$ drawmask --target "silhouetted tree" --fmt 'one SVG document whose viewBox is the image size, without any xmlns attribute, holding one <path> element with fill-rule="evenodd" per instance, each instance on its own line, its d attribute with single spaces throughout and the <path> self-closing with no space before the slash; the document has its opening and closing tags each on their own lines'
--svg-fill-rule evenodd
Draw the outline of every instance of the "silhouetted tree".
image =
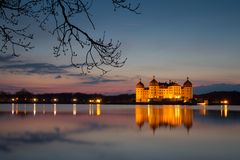
<svg viewBox="0 0 240 160">
<path fill-rule="evenodd" d="M 82 73 L 89 73 L 93 68 L 97 68 L 101 70 L 104 75 L 107 71 L 103 66 L 121 67 L 125 64 L 126 60 L 121 58 L 121 52 L 120 50 L 121 42 L 118 41 L 114 43 L 113 40 L 105 41 L 105 33 L 102 38 L 95 39 L 88 33 L 82 28 L 73 23 L 71 18 L 80 14 L 86 17 L 93 29 L 96 29 L 91 17 L 90 9 L 93 4 L 93 0 L 0 0 L 0 36 L 1 40 L 0 47 L 0 52 L 5 53 L 11 52 L 12 56 L 19 56 L 16 52 L 16 48 L 22 48 L 27 51 L 33 48 L 31 41 L 34 35 L 27 32 L 29 25 L 20 28 L 19 23 L 23 16 L 31 18 L 38 22 L 41 29 L 49 32 L 56 37 L 58 44 L 53 47 L 53 53 L 56 57 L 62 54 L 71 54 L 71 63 L 76 67 L 81 69 Z M 138 14 L 139 4 L 133 6 L 126 0 L 111 0 L 115 11 L 120 8 L 122 8 L 134 13 Z M 83 52 L 76 52 L 76 46 L 80 47 Z M 82 59 L 76 61 L 77 57 Z M 52 25 L 53 21 L 55 25 Z"/>
<path fill-rule="evenodd" d="M 15 93 L 15 95 L 23 97 L 29 97 L 33 95 L 33 93 L 32 93 L 27 90 L 23 88 L 24 89 L 22 89 L 19 91 Z"/>
</svg>

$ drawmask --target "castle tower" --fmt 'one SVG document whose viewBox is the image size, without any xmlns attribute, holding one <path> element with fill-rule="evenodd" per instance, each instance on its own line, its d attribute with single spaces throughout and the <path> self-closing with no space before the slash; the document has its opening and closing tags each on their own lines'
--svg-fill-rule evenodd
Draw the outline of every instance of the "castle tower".
<svg viewBox="0 0 240 160">
<path fill-rule="evenodd" d="M 149 83 L 149 93 L 148 97 L 151 99 L 155 99 L 159 97 L 158 95 L 159 85 L 157 81 L 155 80 L 155 76 L 153 76 L 153 78 Z"/>
<path fill-rule="evenodd" d="M 184 101 L 188 101 L 193 98 L 193 89 L 191 81 L 190 82 L 189 77 L 187 77 L 187 79 L 183 85 L 182 92 L 182 96 Z"/>
<path fill-rule="evenodd" d="M 141 78 L 138 83 L 136 85 L 136 102 L 143 102 L 144 94 L 144 85 L 141 81 Z"/>
</svg>

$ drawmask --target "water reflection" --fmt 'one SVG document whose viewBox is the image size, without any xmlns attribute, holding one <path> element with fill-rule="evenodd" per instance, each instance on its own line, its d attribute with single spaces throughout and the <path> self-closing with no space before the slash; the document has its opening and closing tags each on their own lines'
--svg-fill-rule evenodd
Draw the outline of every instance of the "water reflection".
<svg viewBox="0 0 240 160">
<path fill-rule="evenodd" d="M 96 115 L 99 116 L 101 115 L 101 105 L 100 104 L 92 105 L 94 104 L 89 104 L 89 115 L 92 116 Z"/>
<path fill-rule="evenodd" d="M 191 107 L 175 106 L 161 105 L 163 106 L 149 105 L 144 107 L 140 105 L 136 105 L 135 109 L 136 123 L 140 129 L 144 123 L 148 123 L 150 127 L 154 130 L 159 127 L 163 126 L 172 128 L 173 127 L 177 127 L 182 125 L 186 127 L 187 129 L 191 128 L 193 117 L 193 110 Z M 60 114 L 63 112 L 62 107 L 59 108 L 59 104 L 53 104 L 49 106 L 45 104 L 22 104 L 22 105 L 11 103 L 11 114 L 14 115 L 22 114 L 20 115 L 26 115 L 30 112 L 35 116 L 41 113 L 44 115 L 49 112 L 56 116 L 59 110 Z M 101 104 L 88 104 L 88 115 L 93 116 L 102 116 Z M 218 115 L 223 118 L 228 118 L 229 114 L 229 105 L 223 105 L 219 106 Z M 200 116 L 207 117 L 209 113 L 209 106 L 200 106 L 198 110 L 196 110 Z M 79 110 L 77 104 L 72 104 L 72 115 L 77 116 L 80 112 L 80 108 Z M 66 112 L 69 112 L 69 109 L 66 109 Z"/>
<path fill-rule="evenodd" d="M 92 115 L 94 115 L 94 109 L 92 104 L 89 104 L 89 113 L 90 117 Z"/>
<path fill-rule="evenodd" d="M 206 106 L 200 106 L 203 107 L 199 109 L 199 111 L 202 116 L 206 116 L 207 115 L 207 111 Z"/>
<path fill-rule="evenodd" d="M 15 110 L 15 105 L 16 104 L 12 103 L 12 108 L 11 113 L 14 114 Z"/>
<path fill-rule="evenodd" d="M 97 116 L 100 116 L 101 114 L 101 108 L 100 104 L 97 104 L 96 107 L 96 112 Z"/>
<path fill-rule="evenodd" d="M 37 103 L 31 104 L 20 104 L 21 107 L 19 109 L 19 104 L 12 103 L 11 106 L 11 114 L 14 115 L 14 114 L 17 115 L 20 113 L 22 114 L 20 115 L 26 115 L 31 112 L 34 116 L 41 113 L 41 111 L 43 115 L 50 112 L 51 113 L 55 116 L 57 115 L 59 109 L 60 114 L 64 112 L 68 113 L 69 111 L 67 108 L 63 110 L 62 109 L 61 107 L 60 110 L 58 104 L 52 104 L 52 105 L 47 107 L 46 104 L 35 104 Z M 101 104 L 89 104 L 88 107 L 88 114 L 91 116 L 100 116 L 101 114 Z M 78 113 L 77 104 L 72 104 L 72 115 L 76 116 Z"/>
<path fill-rule="evenodd" d="M 44 115 L 46 112 L 46 107 L 44 103 L 43 105 L 43 109 L 42 110 Z"/>
<path fill-rule="evenodd" d="M 27 112 L 27 106 L 28 105 L 24 104 L 24 113 L 26 116 Z"/>
<path fill-rule="evenodd" d="M 152 106 L 148 106 L 147 108 L 143 108 L 140 106 L 136 106 L 135 112 L 136 122 L 137 126 L 141 129 L 144 124 L 144 123 L 148 123 L 150 128 L 154 131 L 156 130 L 156 128 L 164 126 L 165 127 L 171 127 L 169 128 L 177 127 L 182 125 L 188 130 L 192 127 L 193 119 L 193 110 L 190 108 L 185 107 L 182 110 L 180 106 L 172 107 L 171 106 L 163 107 L 160 108 Z"/>
<path fill-rule="evenodd" d="M 220 160 L 231 159 L 235 159 L 240 156 L 239 150 L 240 138 L 239 140 L 240 126 L 240 106 L 234 106 L 235 110 L 230 106 L 188 106 L 136 105 L 99 105 L 93 104 L 89 105 L 71 104 L 18 104 L 4 104 L 0 106 L 0 124 L 1 128 L 0 133 L 0 155 L 1 159 L 58 159 L 58 160 L 67 158 L 74 159 L 136 159 L 140 160 L 151 159 L 216 159 Z M 191 130 L 188 136 L 186 130 Z M 158 128 L 159 132 L 155 132 Z M 155 134 L 152 134 L 152 129 Z"/>
<path fill-rule="evenodd" d="M 62 132 L 61 131 L 59 128 L 55 128 L 51 131 L 45 132 L 28 132 L 9 134 L 4 135 L 0 134 L 0 153 L 3 152 L 8 153 L 13 151 L 14 146 L 25 145 L 29 145 L 33 144 L 41 145 L 48 144 L 54 142 L 68 143 L 71 144 L 89 146 L 96 145 L 96 143 L 89 140 L 87 140 L 68 138 L 66 135 L 66 133 Z M 101 146 L 103 145 L 105 144 L 101 144 Z"/>
<path fill-rule="evenodd" d="M 16 104 L 15 109 L 15 113 L 18 114 L 19 113 L 18 104 Z"/>
<path fill-rule="evenodd" d="M 77 115 L 77 109 L 76 104 L 73 104 L 73 115 Z"/>
<path fill-rule="evenodd" d="M 33 106 L 34 104 L 33 109 L 33 115 L 35 116 L 37 111 L 36 108 L 36 104 L 34 102 Z"/>
<path fill-rule="evenodd" d="M 53 109 L 54 117 L 57 113 L 57 105 L 55 104 L 53 104 Z"/>
<path fill-rule="evenodd" d="M 228 106 L 226 105 L 222 105 L 221 108 L 221 117 L 227 118 L 228 114 Z"/>
</svg>

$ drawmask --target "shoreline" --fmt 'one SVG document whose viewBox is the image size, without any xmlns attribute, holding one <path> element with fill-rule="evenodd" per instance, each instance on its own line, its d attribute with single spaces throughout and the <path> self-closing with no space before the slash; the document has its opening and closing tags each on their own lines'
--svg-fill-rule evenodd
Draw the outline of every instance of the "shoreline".
<svg viewBox="0 0 240 160">
<path fill-rule="evenodd" d="M 64 104 L 68 104 L 85 105 L 90 105 L 88 104 L 97 105 L 97 104 L 104 105 L 143 105 L 141 106 L 146 105 L 184 105 L 188 106 L 195 105 L 204 107 L 205 106 L 224 105 L 222 106 L 227 105 L 227 106 L 231 105 L 236 106 L 236 105 L 240 105 L 240 104 L 220 104 L 216 103 L 203 105 L 195 103 L 31 103 L 33 102 L 23 103 L 21 102 L 17 103 L 1 102 L 0 104 L 61 104 L 59 105 Z"/>
</svg>

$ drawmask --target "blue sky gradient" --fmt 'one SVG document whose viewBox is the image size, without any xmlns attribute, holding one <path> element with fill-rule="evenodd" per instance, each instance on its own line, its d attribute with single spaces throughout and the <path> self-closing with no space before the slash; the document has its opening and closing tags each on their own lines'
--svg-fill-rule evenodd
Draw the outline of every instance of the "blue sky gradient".
<svg viewBox="0 0 240 160">
<path fill-rule="evenodd" d="M 108 0 L 100 1 L 95 0 L 91 11 L 96 30 L 93 30 L 88 22 L 80 17 L 76 17 L 71 21 L 80 26 L 84 26 L 91 35 L 97 38 L 102 36 L 105 31 L 106 38 L 122 41 L 121 49 L 124 57 L 128 58 L 126 65 L 122 68 L 112 68 L 112 72 L 108 73 L 106 77 L 102 78 L 96 78 L 93 80 L 99 79 L 99 83 L 91 84 L 92 77 L 97 77 L 100 73 L 93 72 L 89 75 L 84 77 L 69 75 L 81 73 L 77 69 L 69 67 L 57 69 L 56 71 L 63 70 L 63 72 L 49 73 L 42 74 L 41 63 L 45 63 L 57 66 L 66 66 L 70 65 L 70 56 L 61 56 L 57 58 L 53 57 L 52 52 L 52 46 L 56 42 L 54 38 L 38 29 L 34 24 L 31 29 L 35 34 L 35 38 L 32 44 L 36 47 L 29 53 L 21 53 L 20 58 L 13 58 L 23 64 L 31 64 L 36 67 L 39 66 L 39 72 L 37 72 L 38 68 L 34 68 L 35 73 L 31 73 L 27 74 L 25 70 L 18 69 L 18 73 L 14 72 L 14 67 L 4 68 L 4 62 L 0 60 L 0 71 L 5 75 L 0 77 L 0 83 L 6 86 L 15 86 L 32 89 L 36 92 L 43 92 L 45 90 L 51 92 L 58 91 L 75 91 L 105 93 L 126 93 L 134 91 L 135 84 L 141 76 L 146 85 L 150 80 L 154 74 L 159 81 L 175 80 L 181 83 L 189 76 L 195 86 L 219 83 L 227 83 L 236 84 L 240 83 L 240 65 L 239 61 L 240 57 L 240 1 L 236 0 L 146 0 L 132 1 L 134 4 L 141 3 L 140 10 L 141 14 L 139 15 L 120 9 L 114 12 L 112 4 Z M 36 84 L 29 85 L 28 79 L 36 79 L 41 75 L 42 78 L 54 83 L 47 84 L 36 81 Z M 36 89 L 36 85 L 46 87 L 42 90 Z M 17 78 L 22 79 L 21 83 L 13 80 Z M 16 65 L 15 61 L 10 65 Z"/>
</svg>

